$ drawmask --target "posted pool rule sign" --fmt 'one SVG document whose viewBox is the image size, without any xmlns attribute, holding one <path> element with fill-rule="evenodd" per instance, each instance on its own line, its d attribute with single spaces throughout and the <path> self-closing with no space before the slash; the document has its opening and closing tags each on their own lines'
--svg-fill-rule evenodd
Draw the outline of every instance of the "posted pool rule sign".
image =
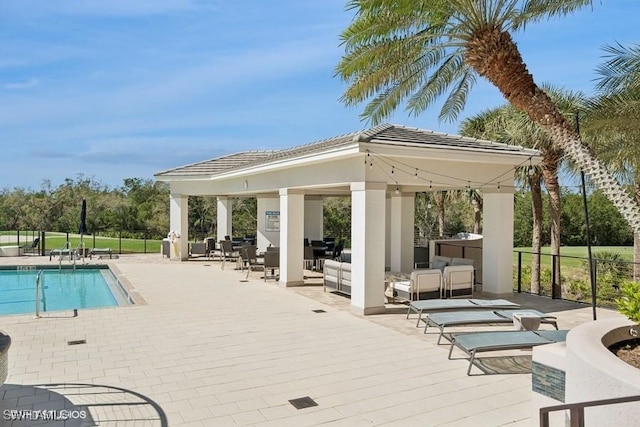
<svg viewBox="0 0 640 427">
<path fill-rule="evenodd" d="M 280 232 L 280 211 L 266 211 L 265 214 L 266 215 L 265 228 L 266 231 L 275 232 Z"/>
</svg>

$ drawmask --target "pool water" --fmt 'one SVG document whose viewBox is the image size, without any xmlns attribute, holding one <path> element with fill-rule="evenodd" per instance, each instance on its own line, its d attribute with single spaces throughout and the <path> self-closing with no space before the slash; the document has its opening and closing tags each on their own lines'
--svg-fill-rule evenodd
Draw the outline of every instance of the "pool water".
<svg viewBox="0 0 640 427">
<path fill-rule="evenodd" d="M 116 282 L 109 269 L 61 269 L 44 269 L 42 274 L 40 292 L 39 290 L 40 311 L 44 312 L 117 306 L 120 299 L 115 297 L 109 282 Z M 34 313 L 35 309 L 36 278 L 38 270 L 33 269 L 25 270 L 14 269 L 16 270 L 0 270 L 0 315 Z"/>
</svg>

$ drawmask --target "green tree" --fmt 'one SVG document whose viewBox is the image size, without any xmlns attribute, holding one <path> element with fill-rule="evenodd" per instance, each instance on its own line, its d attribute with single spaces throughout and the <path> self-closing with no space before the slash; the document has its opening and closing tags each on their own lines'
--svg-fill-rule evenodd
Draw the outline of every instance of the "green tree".
<svg viewBox="0 0 640 427">
<path fill-rule="evenodd" d="M 235 199 L 233 205 L 233 216 L 232 220 L 233 222 L 232 227 L 234 235 L 241 237 L 249 234 L 253 234 L 257 228 L 257 199 L 253 197 L 249 197 L 247 198 L 243 198 Z"/>
<path fill-rule="evenodd" d="M 564 151 L 614 203 L 635 231 L 640 232 L 640 208 L 582 141 L 571 123 L 567 121 L 551 98 L 533 80 L 511 35 L 533 22 L 565 15 L 591 4 L 589 0 L 350 0 L 347 7 L 356 11 L 356 17 L 341 36 L 346 52 L 335 70 L 349 84 L 342 99 L 349 106 L 369 101 L 361 116 L 375 124 L 388 117 L 404 101 L 410 113 L 417 115 L 433 104 L 439 97 L 449 91 L 440 111 L 440 119 L 453 119 L 460 113 L 478 76 L 484 77 L 500 90 L 510 104 L 527 114 L 530 119 L 545 130 L 557 148 Z"/>
<path fill-rule="evenodd" d="M 418 231 L 419 240 L 430 239 L 436 237 L 437 223 L 438 222 L 437 217 L 433 208 L 433 193 L 420 192 L 416 194 L 415 201 L 415 226 Z"/>
<path fill-rule="evenodd" d="M 600 191 L 596 191 L 588 196 L 588 202 L 590 221 L 590 229 L 592 237 L 592 242 L 594 246 L 613 246 L 630 245 L 633 240 L 633 234 L 622 216 Z"/>
<path fill-rule="evenodd" d="M 25 214 L 25 202 L 28 192 L 23 188 L 15 188 L 12 192 L 7 189 L 3 190 L 0 196 L 1 205 L 0 206 L 0 223 L 3 229 L 12 230 L 18 230 L 25 226 L 24 220 Z"/>
<path fill-rule="evenodd" d="M 190 235 L 197 236 L 201 239 L 216 234 L 216 224 L 217 202 L 216 197 L 206 196 L 193 196 L 189 198 L 189 211 L 188 215 L 189 219 L 189 223 Z"/>
<path fill-rule="evenodd" d="M 481 113 L 461 123 L 461 131 L 462 135 L 494 140 L 505 143 L 539 149 L 543 158 L 540 167 L 522 166 L 516 176 L 519 181 L 527 184 L 532 192 L 533 226 L 531 243 L 533 252 L 531 276 L 532 282 L 532 292 L 537 292 L 539 285 L 540 250 L 543 243 L 543 233 L 542 188 L 540 183 L 543 179 L 549 199 L 549 210 L 551 222 L 551 254 L 557 256 L 556 269 L 556 277 L 560 277 L 560 238 L 561 195 L 558 174 L 563 152 L 554 145 L 546 132 L 525 114 L 509 105 L 505 105 Z M 585 105 L 584 96 L 580 93 L 563 90 L 545 84 L 544 90 L 548 92 L 555 103 L 567 117 L 571 117 L 573 113 Z M 558 295 L 560 290 L 556 289 Z"/>
<path fill-rule="evenodd" d="M 168 221 L 158 221 L 159 214 L 166 214 L 168 219 L 169 205 L 169 186 L 165 183 L 156 181 L 137 178 L 128 178 L 124 180 L 124 185 L 121 190 L 127 202 L 118 206 L 116 215 L 122 226 L 125 230 L 141 232 L 147 230 L 154 236 L 165 236 L 169 227 Z"/>
<path fill-rule="evenodd" d="M 591 142 L 599 156 L 628 182 L 632 184 L 634 198 L 640 205 L 640 122 L 638 118 L 640 114 L 640 44 L 626 48 L 619 45 L 605 47 L 608 60 L 598 68 L 600 79 L 597 87 L 601 94 L 591 101 L 585 120 L 585 135 Z M 640 278 L 640 233 L 636 232 L 634 236 L 634 279 Z"/>
<path fill-rule="evenodd" d="M 561 226 L 563 231 L 562 236 L 562 244 L 570 246 L 582 246 L 586 245 L 586 237 L 584 211 L 582 197 L 579 193 L 563 192 L 563 202 L 561 216 Z"/>
<path fill-rule="evenodd" d="M 351 231 L 351 199 L 348 197 L 326 197 L 323 202 L 324 220 L 324 225 L 325 235 L 335 237 L 337 242 L 343 241 L 345 247 L 350 247 Z"/>
<path fill-rule="evenodd" d="M 519 193 L 515 193 L 514 202 L 514 247 L 530 247 L 532 240 L 532 219 L 533 217 L 531 208 L 532 204 L 530 191 Z"/>
</svg>

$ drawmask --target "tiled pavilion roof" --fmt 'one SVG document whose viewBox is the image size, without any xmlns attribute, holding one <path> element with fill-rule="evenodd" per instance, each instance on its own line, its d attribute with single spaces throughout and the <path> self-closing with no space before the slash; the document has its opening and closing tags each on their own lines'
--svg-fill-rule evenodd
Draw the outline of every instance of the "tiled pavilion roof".
<svg viewBox="0 0 640 427">
<path fill-rule="evenodd" d="M 491 141 L 442 133 L 421 129 L 389 124 L 384 124 L 362 131 L 354 132 L 289 148 L 278 150 L 250 151 L 241 152 L 171 169 L 157 173 L 156 177 L 167 177 L 210 176 L 253 166 L 319 153 L 360 143 L 367 143 L 394 146 L 406 146 L 453 150 L 489 152 L 497 154 L 522 154 L 528 156 L 538 155 L 537 151 L 517 146 L 498 143 Z"/>
</svg>

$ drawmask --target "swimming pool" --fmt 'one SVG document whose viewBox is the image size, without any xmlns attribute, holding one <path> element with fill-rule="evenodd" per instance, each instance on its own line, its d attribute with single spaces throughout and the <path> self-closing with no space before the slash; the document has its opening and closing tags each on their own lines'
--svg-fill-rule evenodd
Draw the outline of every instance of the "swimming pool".
<svg viewBox="0 0 640 427">
<path fill-rule="evenodd" d="M 108 267 L 92 268 L 49 268 L 33 266 L 15 266 L 0 268 L 0 315 L 35 313 L 36 279 L 38 271 L 43 271 L 38 301 L 41 312 L 108 307 L 131 304 L 128 296 Z"/>
</svg>

